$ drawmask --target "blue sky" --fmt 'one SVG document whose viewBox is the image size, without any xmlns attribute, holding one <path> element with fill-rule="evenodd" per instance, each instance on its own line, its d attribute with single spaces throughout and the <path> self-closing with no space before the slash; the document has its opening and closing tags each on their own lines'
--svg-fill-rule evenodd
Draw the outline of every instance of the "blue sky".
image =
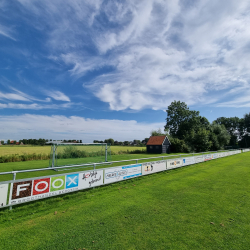
<svg viewBox="0 0 250 250">
<path fill-rule="evenodd" d="M 0 138 L 5 140 L 10 139 L 34 138 L 61 139 L 81 139 L 85 142 L 91 142 L 95 139 L 103 140 L 110 137 L 119 140 L 145 139 L 153 129 L 163 128 L 167 115 L 165 111 L 170 103 L 175 100 L 186 102 L 190 109 L 197 110 L 211 122 L 220 116 L 231 117 L 236 116 L 241 117 L 250 110 L 250 60 L 250 14 L 250 2 L 243 0 L 197 0 L 193 1 L 183 0 L 131 0 L 126 1 L 92 0 L 0 0 Z"/>
</svg>

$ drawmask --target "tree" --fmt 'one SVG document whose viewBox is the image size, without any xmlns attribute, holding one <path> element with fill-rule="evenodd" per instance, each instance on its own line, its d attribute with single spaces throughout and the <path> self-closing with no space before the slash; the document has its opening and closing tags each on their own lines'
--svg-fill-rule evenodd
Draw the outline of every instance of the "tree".
<svg viewBox="0 0 250 250">
<path fill-rule="evenodd" d="M 210 136 L 211 146 L 210 150 L 216 150 L 223 149 L 226 144 L 227 146 L 230 141 L 231 136 L 229 132 L 227 130 L 223 124 L 222 125 L 218 124 L 215 122 L 213 122 L 210 127 Z"/>
<path fill-rule="evenodd" d="M 174 101 L 169 105 L 167 111 L 166 109 L 167 115 L 165 129 L 172 136 L 182 140 L 186 137 L 188 136 L 191 131 L 197 132 L 200 128 L 209 129 L 210 122 L 209 124 L 209 122 L 206 118 L 199 115 L 199 111 L 191 110 L 190 110 L 184 102 L 176 101 Z"/>
<path fill-rule="evenodd" d="M 184 140 L 179 140 L 181 139 L 169 137 L 171 145 L 171 152 L 176 153 L 189 153 L 190 151 L 190 149 L 186 144 Z"/>
<path fill-rule="evenodd" d="M 10 140 L 7 140 L 7 144 L 9 145 L 10 144 Z"/>
<path fill-rule="evenodd" d="M 104 143 L 109 143 L 110 145 L 114 145 L 114 139 L 110 138 L 109 139 L 105 139 Z"/>
<path fill-rule="evenodd" d="M 226 129 L 230 135 L 231 136 L 230 140 L 227 145 L 229 145 L 233 146 L 237 145 L 239 140 L 241 140 L 245 133 L 247 125 L 246 119 L 245 118 L 231 117 L 228 118 L 224 117 L 219 117 L 214 121 L 215 123 L 220 125 L 224 125 Z"/>
<path fill-rule="evenodd" d="M 196 152 L 203 152 L 208 151 L 211 146 L 212 143 L 211 142 L 209 139 L 209 131 L 203 128 L 200 128 L 195 135 L 195 146 Z"/>
<path fill-rule="evenodd" d="M 151 136 L 159 136 L 166 135 L 161 131 L 160 127 L 158 130 L 152 130 L 151 132 Z"/>
</svg>

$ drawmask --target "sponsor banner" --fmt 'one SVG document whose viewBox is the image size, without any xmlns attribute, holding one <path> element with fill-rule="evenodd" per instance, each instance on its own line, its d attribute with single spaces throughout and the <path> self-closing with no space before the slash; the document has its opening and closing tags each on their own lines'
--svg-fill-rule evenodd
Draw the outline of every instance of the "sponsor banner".
<svg viewBox="0 0 250 250">
<path fill-rule="evenodd" d="M 31 180 L 12 183 L 11 185 L 11 189 L 9 201 L 10 204 L 16 204 L 35 200 L 45 198 L 70 192 L 79 190 L 78 185 L 79 187 L 79 173 L 75 174 L 72 174 L 57 176 L 48 177 Z"/>
<path fill-rule="evenodd" d="M 182 158 L 177 159 L 169 160 L 167 162 L 167 169 L 172 169 L 177 168 L 182 166 Z"/>
<path fill-rule="evenodd" d="M 195 164 L 195 158 L 193 157 L 186 157 L 188 158 L 183 158 L 182 161 L 183 166 Z"/>
<path fill-rule="evenodd" d="M 93 187 L 102 185 L 103 183 L 103 170 L 94 170 L 92 171 L 91 171 L 79 173 L 79 189 L 84 189 Z"/>
<path fill-rule="evenodd" d="M 8 188 L 9 184 L 1 184 L 0 187 L 0 207 L 2 207 L 6 205 L 7 200 Z"/>
<path fill-rule="evenodd" d="M 213 154 L 213 159 L 217 159 L 218 158 L 218 154 L 216 153 Z"/>
<path fill-rule="evenodd" d="M 199 163 L 204 162 L 204 158 L 203 155 L 201 155 L 193 157 L 195 158 L 195 163 Z"/>
<path fill-rule="evenodd" d="M 217 153 L 217 157 L 219 158 L 223 157 L 222 154 L 223 153 Z"/>
<path fill-rule="evenodd" d="M 142 163 L 142 175 L 146 175 L 148 174 L 155 173 L 157 172 L 166 170 L 166 161 L 154 161 L 156 162 Z"/>
<path fill-rule="evenodd" d="M 109 168 L 104 170 L 104 183 L 106 184 L 123 180 L 135 177 L 141 176 L 142 174 L 141 170 L 142 164 L 134 164 L 136 165 L 131 165 L 119 167 Z"/>
<path fill-rule="evenodd" d="M 206 154 L 208 155 L 204 155 L 204 161 L 212 160 L 213 159 L 211 154 Z"/>
</svg>

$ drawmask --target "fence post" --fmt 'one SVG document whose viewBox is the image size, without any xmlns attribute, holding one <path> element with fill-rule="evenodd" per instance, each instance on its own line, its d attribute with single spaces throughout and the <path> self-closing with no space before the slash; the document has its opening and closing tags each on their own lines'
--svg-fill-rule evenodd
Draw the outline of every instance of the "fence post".
<svg viewBox="0 0 250 250">
<path fill-rule="evenodd" d="M 13 180 L 15 180 L 16 179 L 16 172 L 13 171 Z M 12 206 L 9 207 L 9 210 L 12 210 Z M 13 191 L 11 190 L 11 191 Z M 12 193 L 12 192 L 11 192 Z M 11 195 L 11 194 L 10 194 Z"/>
<path fill-rule="evenodd" d="M 107 144 L 106 142 L 105 149 L 105 162 L 109 161 L 107 159 Z"/>
<path fill-rule="evenodd" d="M 53 153 L 52 162 L 52 166 L 50 167 L 54 168 L 55 162 L 55 143 L 53 146 Z"/>
</svg>

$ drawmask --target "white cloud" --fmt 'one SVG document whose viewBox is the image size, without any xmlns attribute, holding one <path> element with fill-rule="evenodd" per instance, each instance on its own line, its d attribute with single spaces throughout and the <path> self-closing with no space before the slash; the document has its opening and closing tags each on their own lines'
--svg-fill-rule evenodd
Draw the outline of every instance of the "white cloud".
<svg viewBox="0 0 250 250">
<path fill-rule="evenodd" d="M 131 109 L 138 110 L 146 108 L 159 109 L 164 109 L 174 100 L 184 101 L 189 105 L 229 105 L 228 97 L 237 99 L 230 101 L 230 105 L 246 105 L 246 102 L 240 104 L 237 97 L 244 94 L 244 88 L 249 87 L 250 77 L 250 43 L 249 18 L 250 2 L 243 0 L 231 0 L 173 1 L 155 0 L 133 1 L 129 0 L 120 2 L 114 1 L 84 1 L 76 0 L 72 1 L 46 0 L 42 1 L 18 0 L 22 5 L 37 18 L 33 24 L 39 31 L 49 26 L 47 45 L 51 52 L 50 58 L 64 63 L 71 69 L 67 70 L 71 76 L 80 77 L 87 73 L 96 71 L 104 67 L 109 66 L 113 68 L 113 72 L 100 75 L 88 83 L 84 82 L 84 86 L 90 89 L 100 100 L 109 103 L 111 110 L 118 110 Z M 56 95 L 59 99 L 67 101 L 67 97 Z M 237 87 L 237 96 L 232 94 Z"/>
<path fill-rule="evenodd" d="M 12 40 L 16 41 L 16 40 L 13 35 L 14 32 L 13 31 L 11 28 L 4 26 L 0 24 L 0 35 L 2 35 Z"/>
<path fill-rule="evenodd" d="M 83 140 L 83 142 L 90 143 L 95 139 L 103 140 L 109 138 L 121 141 L 139 139 L 141 140 L 150 136 L 150 132 L 155 129 L 162 128 L 166 124 L 162 123 L 153 123 L 149 124 L 145 123 L 139 123 L 133 120 L 126 121 L 122 120 L 92 119 L 88 119 L 81 117 L 73 116 L 69 117 L 63 116 L 48 116 L 24 114 L 26 115 L 14 116 L 0 116 L 0 127 L 2 128 L 0 132 L 0 138 L 14 138 L 17 140 L 25 138 L 70 139 L 74 138 Z"/>
<path fill-rule="evenodd" d="M 47 95 L 48 95 L 54 99 L 59 101 L 63 101 L 70 102 L 70 101 L 69 97 L 65 95 L 65 94 L 60 91 L 52 91 L 54 92 L 50 91 L 46 91 Z"/>
<path fill-rule="evenodd" d="M 7 100 L 11 100 L 26 101 L 30 101 L 30 100 L 22 95 L 14 93 L 6 93 L 0 92 L 0 100 L 7 99 Z"/>
<path fill-rule="evenodd" d="M 71 106 L 76 105 L 71 103 L 59 104 L 52 104 L 48 105 L 35 103 L 30 104 L 14 103 L 0 103 L 0 109 L 21 109 L 34 110 L 51 109 L 63 109 L 73 107 Z"/>
</svg>

